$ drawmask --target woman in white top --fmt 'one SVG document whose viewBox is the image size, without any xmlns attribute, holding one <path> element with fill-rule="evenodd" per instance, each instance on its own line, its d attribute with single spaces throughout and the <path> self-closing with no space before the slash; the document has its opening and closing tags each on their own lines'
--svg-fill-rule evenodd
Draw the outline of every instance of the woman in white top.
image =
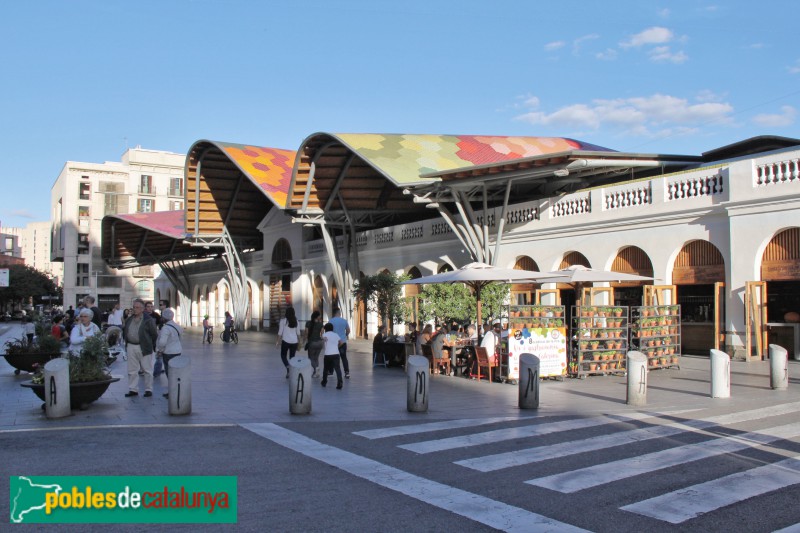
<svg viewBox="0 0 800 533">
<path fill-rule="evenodd" d="M 286 368 L 286 377 L 288 380 L 289 374 L 289 360 L 295 356 L 300 338 L 298 321 L 293 307 L 288 307 L 285 312 L 285 317 L 280 321 L 277 345 L 281 346 L 281 358 L 283 363 Z"/>
<path fill-rule="evenodd" d="M 343 344 L 341 337 L 333 331 L 333 326 L 330 322 L 324 325 L 324 333 L 322 337 L 325 343 L 324 352 L 323 376 L 321 384 L 324 388 L 327 384 L 328 372 L 335 370 L 337 377 L 337 389 L 342 389 L 343 386 L 339 347 Z"/>
<path fill-rule="evenodd" d="M 92 322 L 93 312 L 87 308 L 80 310 L 78 322 L 73 327 L 70 334 L 70 349 L 74 354 L 79 355 L 84 343 L 87 338 L 92 337 L 100 333 L 100 329 L 96 324 Z"/>
</svg>

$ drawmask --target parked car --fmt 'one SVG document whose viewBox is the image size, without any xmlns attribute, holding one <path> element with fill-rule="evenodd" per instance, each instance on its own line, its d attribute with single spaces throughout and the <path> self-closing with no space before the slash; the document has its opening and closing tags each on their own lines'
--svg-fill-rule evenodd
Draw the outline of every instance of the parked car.
<svg viewBox="0 0 800 533">
<path fill-rule="evenodd" d="M 22 320 L 25 316 L 25 312 L 22 310 L 15 310 L 11 312 L 11 320 Z"/>
<path fill-rule="evenodd" d="M 9 313 L 5 312 L 1 313 L 0 314 L 0 321 L 5 322 L 7 322 L 11 320 L 11 316 Z"/>
</svg>

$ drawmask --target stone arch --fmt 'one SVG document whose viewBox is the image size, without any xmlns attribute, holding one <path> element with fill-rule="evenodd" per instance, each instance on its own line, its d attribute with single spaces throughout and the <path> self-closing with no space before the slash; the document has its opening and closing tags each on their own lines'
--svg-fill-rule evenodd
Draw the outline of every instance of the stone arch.
<svg viewBox="0 0 800 533">
<path fill-rule="evenodd" d="M 710 284 L 725 281 L 725 268 L 724 257 L 717 247 L 709 241 L 703 240 L 693 240 L 686 243 L 678 253 L 674 260 L 672 272 L 672 283 L 676 285 L 687 285 Z"/>
<path fill-rule="evenodd" d="M 536 283 L 517 283 L 511 285 L 511 300 L 512 304 L 523 305 L 533 304 L 535 301 L 535 291 L 540 285 Z M 528 256 L 523 255 L 518 257 L 513 267 L 516 270 L 525 270 L 540 271 L 536 262 Z"/>
</svg>

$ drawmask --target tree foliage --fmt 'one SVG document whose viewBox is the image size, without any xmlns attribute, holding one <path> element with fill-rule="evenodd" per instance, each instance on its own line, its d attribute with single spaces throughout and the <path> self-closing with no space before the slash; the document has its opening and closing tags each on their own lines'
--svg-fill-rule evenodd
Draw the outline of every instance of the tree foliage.
<svg viewBox="0 0 800 533">
<path fill-rule="evenodd" d="M 459 282 L 450 284 L 426 284 L 420 292 L 420 302 L 419 306 L 421 318 L 425 321 L 433 320 L 437 324 L 449 323 L 456 321 L 461 323 L 474 320 L 476 309 L 476 301 L 469 288 Z"/>
<path fill-rule="evenodd" d="M 510 296 L 510 285 L 503 283 L 491 283 L 483 288 L 481 292 L 482 308 L 482 319 L 484 323 L 490 323 L 495 319 L 501 319 L 507 317 L 507 310 L 508 300 Z"/>
<path fill-rule="evenodd" d="M 410 278 L 406 275 L 397 275 L 392 273 L 382 272 L 371 276 L 366 276 L 355 282 L 352 294 L 359 302 L 364 302 L 368 311 L 375 312 L 380 316 L 383 324 L 389 324 L 393 327 L 395 323 L 402 322 L 405 318 L 407 311 L 406 303 L 402 296 L 401 282 Z"/>
<path fill-rule="evenodd" d="M 27 265 L 10 265 L 4 268 L 9 268 L 9 287 L 0 288 L 0 303 L 5 304 L 11 302 L 21 302 L 32 297 L 36 303 L 40 297 L 60 294 L 60 290 L 46 274 Z"/>
</svg>

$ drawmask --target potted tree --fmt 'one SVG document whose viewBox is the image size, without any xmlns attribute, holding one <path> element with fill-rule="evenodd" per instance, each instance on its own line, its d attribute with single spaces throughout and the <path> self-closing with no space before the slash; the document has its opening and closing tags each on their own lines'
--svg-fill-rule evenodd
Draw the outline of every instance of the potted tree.
<svg viewBox="0 0 800 533">
<path fill-rule="evenodd" d="M 69 353 L 70 404 L 73 409 L 85 410 L 88 405 L 101 397 L 112 383 L 119 381 L 120 377 L 112 377 L 108 371 L 108 347 L 105 337 L 101 334 L 86 339 L 79 354 Z M 41 366 L 38 372 L 30 382 L 22 383 L 21 386 L 29 388 L 41 399 L 45 401 L 44 378 Z"/>
<path fill-rule="evenodd" d="M 27 339 L 21 338 L 6 342 L 5 347 L 6 352 L 5 357 L 8 363 L 15 368 L 15 374 L 18 375 L 23 371 L 28 372 L 34 372 L 37 367 L 43 365 L 49 360 L 60 356 L 60 341 L 48 334 L 40 336 L 32 343 L 28 343 Z"/>
</svg>

